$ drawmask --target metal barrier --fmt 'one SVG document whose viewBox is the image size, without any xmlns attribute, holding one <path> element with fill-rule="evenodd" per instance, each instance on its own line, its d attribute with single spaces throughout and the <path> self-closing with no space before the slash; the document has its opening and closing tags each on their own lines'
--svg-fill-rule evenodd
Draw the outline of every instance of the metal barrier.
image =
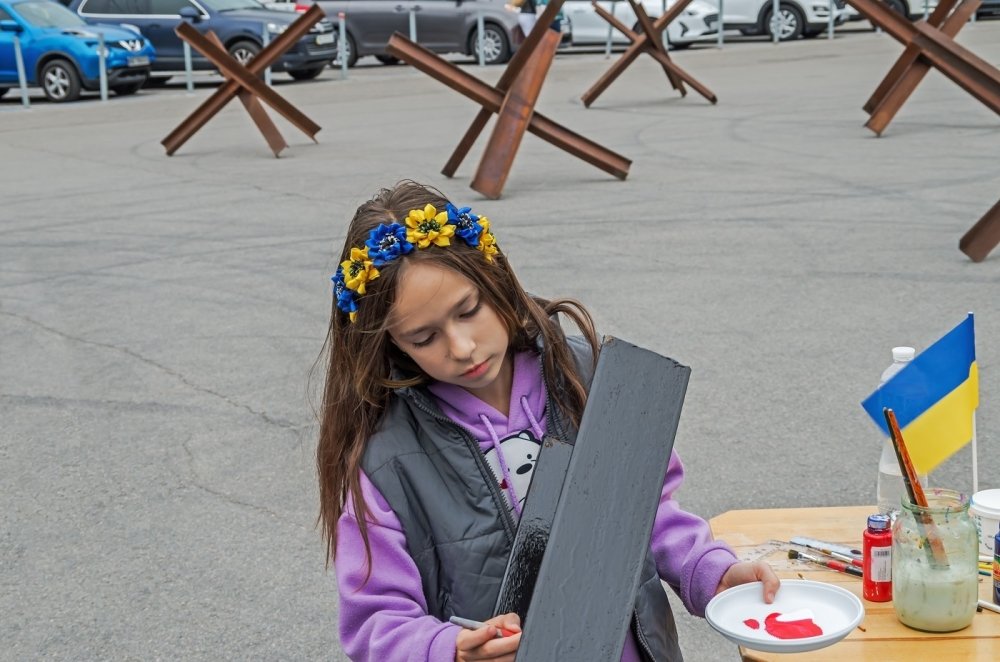
<svg viewBox="0 0 1000 662">
<path fill-rule="evenodd" d="M 338 40 L 338 57 L 340 61 L 341 75 L 342 80 L 347 79 L 348 75 L 348 58 L 346 50 L 348 36 L 346 30 L 346 16 L 344 12 L 338 12 L 338 27 L 339 31 Z"/>
<path fill-rule="evenodd" d="M 477 36 L 478 58 L 478 63 L 480 67 L 485 67 L 484 41 L 484 31 L 485 27 L 484 22 L 484 17 L 482 11 L 478 11 L 477 14 Z"/>
<path fill-rule="evenodd" d="M 27 86 L 26 76 L 23 57 L 19 35 L 15 33 L 13 37 L 14 50 L 20 91 L 22 100 L 22 104 L 26 109 L 30 109 L 30 103 Z"/>
<path fill-rule="evenodd" d="M 100 97 L 105 103 L 108 99 L 107 55 L 107 50 L 105 46 L 104 34 L 99 31 L 98 38 L 99 79 Z"/>
</svg>

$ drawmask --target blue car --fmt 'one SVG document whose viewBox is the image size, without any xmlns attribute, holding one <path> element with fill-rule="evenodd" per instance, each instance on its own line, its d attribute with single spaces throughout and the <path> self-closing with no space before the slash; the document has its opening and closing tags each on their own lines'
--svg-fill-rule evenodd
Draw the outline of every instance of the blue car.
<svg viewBox="0 0 1000 662">
<path fill-rule="evenodd" d="M 89 25 L 77 15 L 53 0 L 0 0 L 0 96 L 19 84 L 14 45 L 15 36 L 20 40 L 26 78 L 29 85 L 40 86 L 52 102 L 72 101 L 78 98 L 82 89 L 99 90 L 99 37 L 103 34 L 106 50 L 106 69 L 109 89 L 120 95 L 133 94 L 141 88 L 148 78 L 151 64 L 155 58 L 155 50 L 149 42 L 134 31 L 111 25 Z"/>
</svg>

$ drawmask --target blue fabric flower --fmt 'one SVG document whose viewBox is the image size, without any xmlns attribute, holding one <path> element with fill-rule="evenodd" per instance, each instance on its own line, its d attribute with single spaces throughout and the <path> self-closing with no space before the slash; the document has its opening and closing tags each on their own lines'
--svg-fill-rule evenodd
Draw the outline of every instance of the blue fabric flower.
<svg viewBox="0 0 1000 662">
<path fill-rule="evenodd" d="M 471 212 L 471 207 L 457 208 L 450 203 L 446 203 L 446 209 L 448 216 L 448 222 L 456 225 L 456 230 L 455 234 L 461 238 L 470 246 L 477 247 L 479 243 L 479 238 L 483 229 L 479 222 L 479 217 Z"/>
<path fill-rule="evenodd" d="M 369 249 L 368 253 L 373 262 L 374 266 L 379 267 L 400 257 L 411 252 L 415 246 L 406 239 L 406 227 L 398 223 L 393 223 L 389 225 L 381 224 L 370 232 L 369 237 L 365 244 Z"/>
<path fill-rule="evenodd" d="M 330 278 L 333 283 L 333 293 L 336 300 L 337 307 L 343 312 L 348 314 L 353 322 L 358 309 L 357 304 L 357 295 L 351 290 L 347 288 L 342 266 L 338 268 L 336 274 Z"/>
</svg>

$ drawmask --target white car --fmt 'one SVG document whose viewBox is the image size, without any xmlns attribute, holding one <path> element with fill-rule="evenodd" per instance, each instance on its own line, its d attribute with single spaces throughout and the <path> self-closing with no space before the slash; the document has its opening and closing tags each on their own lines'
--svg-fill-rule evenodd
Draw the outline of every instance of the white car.
<svg viewBox="0 0 1000 662">
<path fill-rule="evenodd" d="M 703 0 L 692 0 L 679 17 L 669 24 L 667 29 L 669 45 L 682 49 L 697 40 L 715 34 L 718 17 L 717 8 Z M 562 11 L 569 25 L 570 40 L 573 45 L 602 44 L 607 42 L 609 24 L 595 11 L 590 0 L 565 0 Z M 627 0 L 598 0 L 597 4 L 634 31 L 641 32 L 636 16 Z M 651 19 L 656 20 L 663 12 L 663 0 L 642 0 L 642 6 Z M 629 39 L 617 30 L 612 30 L 612 44 L 629 43 Z M 668 0 L 667 7 L 673 5 L 675 0 Z"/>
<path fill-rule="evenodd" d="M 772 25 L 776 30 L 780 41 L 795 40 L 800 37 L 814 37 L 827 29 L 830 15 L 830 0 L 780 0 L 779 20 L 772 22 L 773 0 L 723 0 L 724 29 L 739 29 L 744 35 L 765 35 L 773 39 Z M 850 13 L 844 0 L 834 0 L 834 24 L 839 25 L 848 20 Z M 718 8 L 718 0 L 705 0 L 709 2 Z"/>
</svg>

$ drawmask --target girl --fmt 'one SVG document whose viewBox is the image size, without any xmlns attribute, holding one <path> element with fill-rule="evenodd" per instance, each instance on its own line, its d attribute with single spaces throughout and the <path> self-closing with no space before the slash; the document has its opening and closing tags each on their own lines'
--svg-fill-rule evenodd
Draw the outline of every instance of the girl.
<svg viewBox="0 0 1000 662">
<path fill-rule="evenodd" d="M 513 660 L 520 640 L 520 625 L 514 613 L 490 618 L 544 434 L 574 440 L 599 346 L 591 317 L 579 303 L 564 299 L 549 301 L 528 295 L 514 276 L 486 218 L 452 206 L 440 192 L 406 180 L 361 205 L 351 223 L 334 281 L 334 303 L 328 338 L 329 363 L 323 400 L 318 457 L 322 527 L 339 585 L 341 643 L 352 660 Z M 713 539 L 706 521 L 681 509 L 672 497 L 684 475 L 679 458 L 671 453 L 623 660 L 681 660 L 673 618 L 659 578 L 669 582 L 689 611 L 700 616 L 711 597 L 730 586 L 760 580 L 769 603 L 779 582 L 766 563 L 738 562 L 729 547 Z M 472 631 L 449 624 L 452 615 L 485 621 L 490 625 Z M 559 327 L 558 313 L 570 318 L 584 335 L 568 339 Z M 514 634 L 497 638 L 499 627 Z"/>
</svg>

